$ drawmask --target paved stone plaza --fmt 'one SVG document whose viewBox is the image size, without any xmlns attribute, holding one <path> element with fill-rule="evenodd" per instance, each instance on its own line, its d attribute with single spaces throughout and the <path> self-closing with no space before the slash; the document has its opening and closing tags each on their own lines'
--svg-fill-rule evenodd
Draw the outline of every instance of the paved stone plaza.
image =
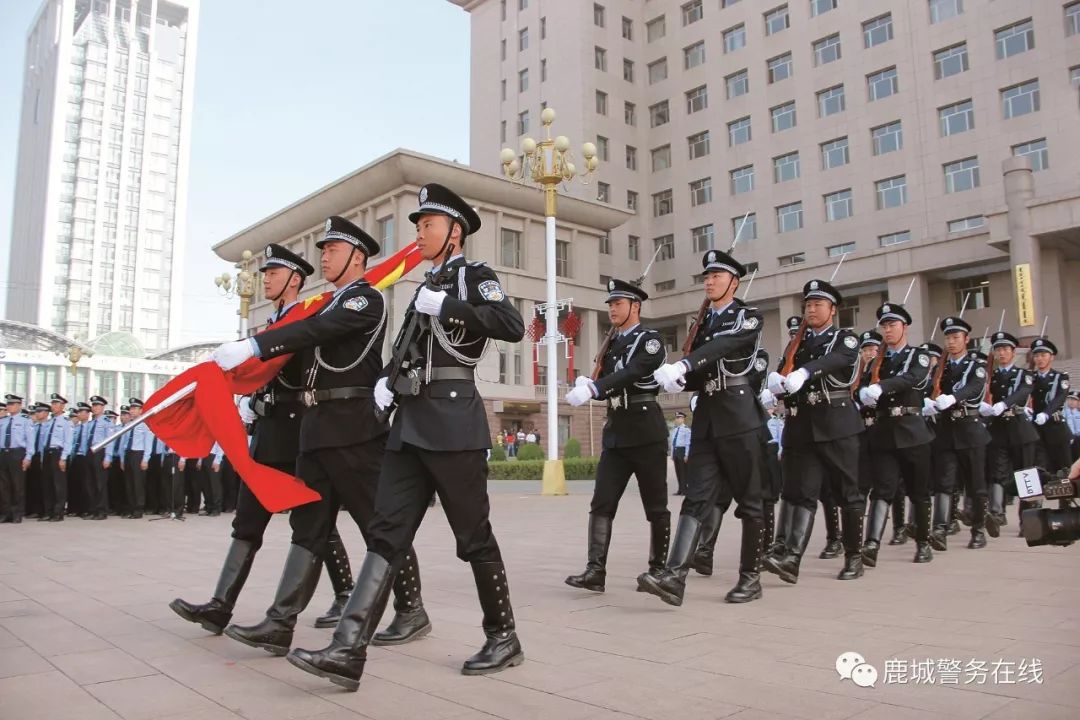
<svg viewBox="0 0 1080 720">
<path fill-rule="evenodd" d="M 959 537 L 928 566 L 912 565 L 913 545 L 884 547 L 878 568 L 852 584 L 833 580 L 842 561 L 816 559 L 824 540 L 820 516 L 799 584 L 791 587 L 766 574 L 764 600 L 737 607 L 721 602 L 736 576 L 738 529 L 730 514 L 720 535 L 716 576 L 691 578 L 686 603 L 678 609 L 635 591 L 634 576 L 645 568 L 648 532 L 636 496 L 628 493 L 615 527 L 606 595 L 567 588 L 562 578 L 583 568 L 589 483 L 573 483 L 569 498 L 544 498 L 522 483 L 495 483 L 492 488 L 493 522 L 503 548 L 527 662 L 491 677 L 462 677 L 459 664 L 481 644 L 480 615 L 469 568 L 454 557 L 452 536 L 439 509 L 430 513 L 417 539 L 426 603 L 435 627 L 430 637 L 399 648 L 372 648 L 360 692 L 349 693 L 295 669 L 285 661 L 181 621 L 166 606 L 175 595 L 203 602 L 212 590 L 229 533 L 229 517 L 152 522 L 114 519 L 0 526 L 0 717 L 4 720 L 74 720 L 170 718 L 189 720 L 308 718 L 313 720 L 479 718 L 814 719 L 961 718 L 1072 719 L 1080 716 L 1080 548 L 1027 548 L 1012 526 L 984 551 L 966 551 Z M 259 621 L 271 598 L 288 540 L 287 517 L 277 516 L 233 619 L 244 624 Z M 324 647 L 332 631 L 310 627 L 332 598 L 325 580 L 299 624 L 296 646 Z M 839 653 L 858 651 L 880 673 L 876 687 L 857 687 L 834 670 Z M 343 514 L 340 527 L 357 569 L 362 551 L 360 535 Z M 930 685 L 915 666 L 929 658 L 936 668 Z"/>
</svg>

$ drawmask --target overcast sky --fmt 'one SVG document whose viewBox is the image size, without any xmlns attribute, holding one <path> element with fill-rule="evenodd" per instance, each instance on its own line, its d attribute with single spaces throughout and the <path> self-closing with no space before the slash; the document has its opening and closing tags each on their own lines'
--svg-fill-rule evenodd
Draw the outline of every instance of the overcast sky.
<svg viewBox="0 0 1080 720">
<path fill-rule="evenodd" d="M 229 338 L 236 330 L 235 301 L 219 297 L 211 277 L 232 268 L 211 253 L 211 245 L 398 146 L 452 160 L 468 162 L 468 14 L 446 0 L 318 0 L 308 3 L 279 0 L 202 0 L 194 97 L 182 342 Z M 37 0 L 0 0 L 0 258 L 7 259 L 10 239 L 25 38 L 41 2 Z M 0 271 L 0 308 L 4 302 L 8 280 L 6 262 Z"/>
</svg>

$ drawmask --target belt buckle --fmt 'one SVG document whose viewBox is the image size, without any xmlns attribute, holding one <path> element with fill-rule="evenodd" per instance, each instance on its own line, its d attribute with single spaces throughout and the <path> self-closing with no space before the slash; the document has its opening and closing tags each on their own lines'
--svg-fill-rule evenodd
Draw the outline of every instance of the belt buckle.
<svg viewBox="0 0 1080 720">
<path fill-rule="evenodd" d="M 313 390 L 304 390 L 301 394 L 301 400 L 304 406 L 309 408 L 317 404 L 317 401 L 315 399 L 315 394 Z"/>
<path fill-rule="evenodd" d="M 719 379 L 715 378 L 708 380 L 705 384 L 705 392 L 710 395 L 716 392 L 721 389 L 721 385 Z"/>
<path fill-rule="evenodd" d="M 819 391 L 815 390 L 811 391 L 807 394 L 807 400 L 810 405 L 815 405 L 822 401 L 822 395 Z"/>
<path fill-rule="evenodd" d="M 903 407 L 892 407 L 888 409 L 888 413 L 890 417 L 899 417 L 903 415 Z"/>
<path fill-rule="evenodd" d="M 796 406 L 789 408 L 788 413 L 791 417 L 793 417 L 797 416 L 798 412 L 798 408 L 799 407 Z"/>
<path fill-rule="evenodd" d="M 622 404 L 622 396 L 616 395 L 610 399 L 612 409 L 616 409 L 616 410 L 620 408 Z"/>
<path fill-rule="evenodd" d="M 961 409 L 956 409 L 951 412 L 951 417 L 954 419 L 961 419 L 965 417 L 965 413 L 964 409 L 960 408 Z"/>
<path fill-rule="evenodd" d="M 865 427 L 870 427 L 874 425 L 876 421 L 876 418 L 872 416 L 867 416 L 869 417 L 864 417 L 864 421 Z"/>
</svg>

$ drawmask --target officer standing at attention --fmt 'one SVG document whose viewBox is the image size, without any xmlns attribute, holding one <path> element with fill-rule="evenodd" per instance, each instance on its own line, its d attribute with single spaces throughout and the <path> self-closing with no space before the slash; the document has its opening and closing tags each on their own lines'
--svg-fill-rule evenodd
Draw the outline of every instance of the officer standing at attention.
<svg viewBox="0 0 1080 720">
<path fill-rule="evenodd" d="M 41 430 L 42 435 L 39 450 L 41 461 L 41 481 L 43 505 L 44 510 L 39 520 L 58 522 L 64 519 L 67 496 L 67 463 L 71 448 L 72 432 L 71 423 L 63 411 L 68 401 L 57 393 L 52 393 L 50 401 L 51 415 L 44 423 Z"/>
<path fill-rule="evenodd" d="M 583 573 L 566 577 L 565 584 L 599 593 L 605 591 L 606 563 L 613 522 L 621 498 L 632 474 L 636 477 L 642 503 L 650 528 L 649 572 L 658 573 L 663 567 L 667 554 L 670 531 L 670 514 L 667 507 L 667 424 L 657 400 L 659 386 L 651 375 L 666 359 L 662 338 L 657 331 L 642 327 L 640 320 L 641 305 L 649 297 L 645 291 L 629 282 L 615 279 L 609 281 L 607 303 L 611 322 L 617 333 L 606 349 L 599 374 L 593 381 L 583 375 L 565 397 L 570 406 L 578 406 L 593 399 L 606 400 L 608 407 L 602 441 L 603 449 L 596 472 L 596 482 L 590 510 L 587 566 Z"/>
<path fill-rule="evenodd" d="M 907 330 L 912 320 L 907 310 L 901 304 L 885 303 L 876 312 L 884 343 L 859 391 L 859 399 L 863 406 L 875 408 L 875 423 L 869 428 L 870 462 L 875 469 L 874 496 L 862 555 L 865 566 L 875 567 L 890 503 L 902 486 L 915 506 L 916 544 L 915 564 L 932 561 L 932 551 L 929 544 L 931 513 L 929 489 L 931 470 L 931 446 L 933 434 L 922 416 L 924 389 L 929 381 L 930 356 L 923 348 L 908 345 Z"/>
<path fill-rule="evenodd" d="M 390 431 L 363 565 L 329 646 L 319 651 L 293 650 L 288 659 L 296 666 L 355 692 L 362 675 L 367 648 L 386 601 L 387 591 L 409 547 L 433 496 L 436 492 L 457 542 L 457 556 L 471 565 L 483 614 L 484 646 L 463 664 L 462 674 L 493 674 L 525 660 L 516 632 L 504 563 L 489 520 L 486 454 L 492 443 L 485 408 L 475 384 L 474 369 L 491 339 L 517 343 L 524 335 L 524 322 L 504 292 L 496 273 L 481 262 L 466 263 L 462 250 L 466 237 L 480 230 L 480 217 L 462 198 L 444 186 L 432 183 L 419 189 L 419 208 L 408 216 L 416 225 L 416 244 L 424 259 L 434 263 L 411 303 L 394 346 L 394 358 L 376 385 L 375 404 L 385 412 L 397 400 L 398 406 Z"/>
<path fill-rule="evenodd" d="M 674 426 L 670 434 L 671 446 L 671 453 L 674 469 L 676 474 L 677 488 L 675 495 L 685 495 L 686 489 L 685 471 L 687 452 L 689 448 L 690 428 L 685 426 L 686 413 L 679 411 L 674 415 Z"/>
<path fill-rule="evenodd" d="M 27 454 L 28 445 L 32 440 L 32 421 L 22 413 L 23 397 L 7 393 L 4 397 L 7 414 L 0 422 L 0 523 L 21 523 L 25 513 L 26 471 L 24 464 Z"/>
<path fill-rule="evenodd" d="M 103 396 L 95 395 L 89 398 L 90 418 L 79 429 L 83 431 L 76 447 L 76 453 L 83 458 L 84 468 L 84 496 L 86 500 L 86 518 L 94 520 L 106 520 L 108 507 L 107 484 L 110 448 L 104 448 L 95 452 L 90 451 L 92 447 L 106 438 L 114 428 L 105 410 L 108 402 Z"/>
<path fill-rule="evenodd" d="M 695 331 L 690 353 L 677 363 L 663 365 L 653 374 L 666 392 L 699 391 L 692 432 L 688 488 L 665 570 L 658 577 L 646 572 L 638 577 L 639 588 L 674 606 L 682 605 L 685 582 L 700 535 L 701 525 L 723 494 L 728 492 L 738 504 L 735 515 L 743 521 L 738 583 L 725 597 L 726 602 L 746 602 L 761 598 L 760 566 L 764 537 L 762 502 L 763 455 L 760 435 L 767 418 L 749 379 L 759 349 L 763 318 L 759 310 L 734 297 L 746 268 L 726 252 L 710 249 L 702 258 L 707 311 Z"/>
<path fill-rule="evenodd" d="M 67 484 L 68 514 L 75 514 L 84 519 L 90 518 L 88 497 L 86 493 L 86 479 L 88 471 L 85 453 L 79 452 L 90 423 L 91 407 L 89 403 L 80 401 L 76 405 L 76 419 L 73 423 L 72 436 L 67 473 Z"/>
<path fill-rule="evenodd" d="M 146 472 L 149 466 L 152 434 L 146 423 L 139 423 L 125 436 L 120 439 L 121 447 L 120 457 L 124 474 L 128 513 L 124 517 L 132 519 L 141 519 L 144 513 L 146 493 Z M 142 399 L 131 397 L 128 401 L 128 411 L 132 421 L 137 419 L 142 413 L 143 405 Z"/>
</svg>

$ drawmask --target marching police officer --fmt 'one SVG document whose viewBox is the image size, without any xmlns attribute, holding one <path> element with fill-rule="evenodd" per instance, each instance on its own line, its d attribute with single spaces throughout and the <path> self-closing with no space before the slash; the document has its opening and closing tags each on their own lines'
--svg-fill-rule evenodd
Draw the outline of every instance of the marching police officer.
<svg viewBox="0 0 1080 720">
<path fill-rule="evenodd" d="M 833 286 L 824 280 L 811 280 L 803 288 L 806 329 L 795 353 L 793 369 L 785 376 L 778 372 L 770 374 L 767 387 L 772 394 L 783 394 L 788 414 L 783 434 L 784 500 L 792 509 L 783 552 L 767 556 L 763 566 L 789 584 L 797 582 L 801 560 L 811 535 L 821 487 L 828 484 L 830 493 L 842 510 L 841 531 L 845 560 L 839 579 L 855 579 L 863 574 L 861 555 L 862 522 L 865 500 L 858 483 L 859 435 L 864 427 L 851 395 L 851 388 L 858 378 L 859 337 L 849 330 L 833 328 L 833 320 L 843 295 Z M 786 364 L 782 358 L 779 370 Z"/>
<path fill-rule="evenodd" d="M 483 614 L 484 647 L 463 663 L 462 674 L 490 674 L 521 663 L 525 659 L 516 634 L 504 563 L 489 520 L 486 451 L 492 446 L 485 409 L 475 384 L 474 369 L 491 339 L 517 343 L 524 335 L 524 322 L 506 295 L 495 272 L 481 262 L 467 263 L 461 253 L 466 237 L 480 230 L 481 218 L 463 199 L 446 187 L 431 182 L 419 190 L 419 208 L 408 216 L 416 225 L 418 250 L 433 266 L 411 303 L 394 346 L 394 356 L 376 386 L 375 403 L 385 412 L 398 400 L 382 469 L 375 511 L 368 538 L 368 550 L 352 593 L 328 648 L 316 651 L 294 649 L 288 659 L 299 668 L 354 691 L 358 688 L 374 627 L 386 603 L 386 591 L 419 526 L 433 494 L 437 493 L 457 542 L 457 556 L 471 565 Z"/>
<path fill-rule="evenodd" d="M 869 428 L 870 460 L 875 469 L 874 496 L 862 555 L 865 566 L 875 567 L 890 503 L 902 483 L 915 508 L 917 547 L 914 562 L 924 563 L 932 561 L 932 551 L 929 544 L 931 513 L 929 492 L 932 432 L 922 417 L 924 389 L 929 381 L 930 358 L 927 351 L 907 344 L 907 330 L 912 317 L 901 304 L 886 302 L 876 312 L 884 343 L 859 391 L 860 403 L 876 409 L 875 423 Z"/>
<path fill-rule="evenodd" d="M 632 475 L 636 476 L 642 504 L 650 527 L 649 571 L 657 573 L 664 567 L 670 532 L 670 514 L 667 507 L 667 424 L 657 400 L 659 386 L 651 375 L 666 359 L 662 338 L 657 331 L 642 327 L 640 323 L 641 305 L 649 297 L 644 290 L 629 282 L 613 279 L 607 284 L 609 316 L 617 334 L 606 347 L 599 375 L 593 380 L 583 376 L 565 398 L 570 405 L 578 406 L 592 399 L 606 400 L 608 407 L 602 442 L 603 446 L 590 510 L 587 566 L 583 573 L 566 577 L 565 584 L 602 593 L 605 589 L 607 556 L 613 521 L 621 498 Z"/>
<path fill-rule="evenodd" d="M 748 379 L 759 349 L 763 318 L 759 310 L 734 297 L 740 280 L 746 273 L 744 266 L 724 251 L 712 250 L 705 253 L 702 260 L 708 311 L 695 331 L 690 353 L 677 363 L 663 365 L 653 374 L 667 393 L 683 389 L 699 392 L 691 440 L 688 493 L 685 497 L 665 570 L 658 576 L 646 572 L 637 579 L 640 588 L 675 606 L 682 604 L 688 570 L 698 543 L 701 525 L 723 492 L 729 492 L 738 504 L 735 515 L 743 521 L 738 583 L 724 598 L 729 602 L 748 602 L 761 597 L 760 566 L 763 545 L 761 428 L 765 422 L 764 411 Z"/>
<path fill-rule="evenodd" d="M 1040 337 L 1033 341 L 1030 348 L 1035 369 L 1031 398 L 1035 425 L 1040 438 L 1043 458 L 1038 464 L 1053 473 L 1066 468 L 1071 464 L 1070 444 L 1072 437 L 1064 418 L 1063 411 L 1070 386 L 1068 374 L 1055 370 L 1052 366 L 1058 350 L 1050 338 Z"/>
<path fill-rule="evenodd" d="M 0 420 L 0 523 L 21 523 L 26 510 L 26 470 L 24 464 L 29 444 L 32 440 L 32 421 L 22 413 L 23 398 L 13 394 L 4 395 L 7 416 Z"/>
</svg>

